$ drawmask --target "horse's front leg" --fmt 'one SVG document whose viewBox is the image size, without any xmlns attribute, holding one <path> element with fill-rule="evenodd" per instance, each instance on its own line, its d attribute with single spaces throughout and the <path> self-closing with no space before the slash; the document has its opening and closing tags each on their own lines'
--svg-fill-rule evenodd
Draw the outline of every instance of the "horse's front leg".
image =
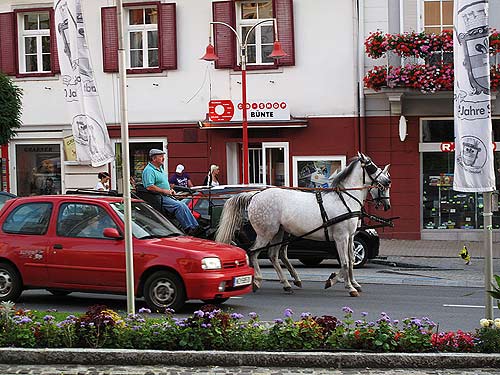
<svg viewBox="0 0 500 375">
<path fill-rule="evenodd" d="M 302 288 L 302 282 L 298 274 L 293 266 L 290 262 L 288 258 L 287 253 L 288 245 L 285 245 L 280 248 L 279 255 L 280 260 L 281 260 L 294 280 L 294 285 L 295 285 L 300 288 Z"/>
<path fill-rule="evenodd" d="M 262 250 L 253 251 L 253 249 L 259 249 L 267 245 L 270 242 L 258 236 L 255 242 L 248 251 L 251 265 L 254 269 L 253 291 L 255 292 L 261 288 L 263 279 L 262 274 L 258 260 L 258 257 L 261 251 Z"/>
<path fill-rule="evenodd" d="M 341 272 L 344 278 L 344 286 L 349 292 L 350 296 L 355 297 L 359 296 L 358 292 L 352 284 L 349 276 L 348 265 L 348 246 L 349 237 L 340 239 L 336 239 L 335 241 L 341 265 Z M 334 285 L 337 281 L 337 276 L 333 273 L 325 283 L 325 289 L 329 287 Z"/>
</svg>

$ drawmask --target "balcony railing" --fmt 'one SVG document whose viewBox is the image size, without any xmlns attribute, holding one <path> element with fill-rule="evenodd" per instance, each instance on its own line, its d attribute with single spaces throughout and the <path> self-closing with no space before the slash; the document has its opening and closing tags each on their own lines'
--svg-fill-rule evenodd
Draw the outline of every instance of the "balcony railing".
<svg viewBox="0 0 500 375">
<path fill-rule="evenodd" d="M 440 34 L 429 34 L 412 32 L 400 34 L 386 34 L 378 31 L 370 34 L 365 43 L 365 51 L 368 56 L 374 59 L 386 57 L 386 64 L 375 66 L 367 72 L 364 78 L 365 87 L 376 90 L 383 88 L 409 88 L 419 90 L 425 93 L 430 93 L 438 91 L 452 91 L 454 78 L 453 61 L 453 35 L 451 31 L 444 31 Z M 490 32 L 489 44 L 491 60 L 490 83 L 492 91 L 498 91 L 500 84 L 500 33 L 492 28 Z M 400 67 L 388 62 L 393 61 L 394 57 L 399 58 L 401 62 Z"/>
</svg>

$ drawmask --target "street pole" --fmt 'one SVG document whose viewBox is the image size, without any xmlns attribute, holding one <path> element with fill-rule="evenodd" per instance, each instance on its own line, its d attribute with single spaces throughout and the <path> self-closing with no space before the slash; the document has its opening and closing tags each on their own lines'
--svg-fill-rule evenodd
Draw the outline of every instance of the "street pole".
<svg viewBox="0 0 500 375">
<path fill-rule="evenodd" d="M 119 75 L 120 93 L 120 108 L 122 155 L 123 200 L 124 206 L 124 226 L 126 265 L 127 310 L 129 314 L 135 314 L 135 307 L 133 249 L 131 214 L 130 172 L 129 157 L 128 109 L 127 104 L 126 73 L 126 53 L 124 39 L 124 18 L 122 0 L 117 0 L 118 34 Z"/>
<path fill-rule="evenodd" d="M 240 46 L 241 67 L 242 75 L 242 128 L 243 136 L 242 134 L 243 150 L 243 183 L 248 185 L 249 181 L 249 162 L 248 139 L 248 132 L 247 109 L 247 88 L 246 77 L 247 47 L 246 43 Z"/>
<path fill-rule="evenodd" d="M 492 289 L 493 270 L 492 259 L 492 246 L 493 248 L 492 239 L 492 191 L 487 192 L 483 192 L 483 205 L 484 245 L 484 251 L 485 267 L 484 271 L 485 295 L 485 319 L 493 319 L 493 301 L 492 296 L 487 292 Z"/>
</svg>

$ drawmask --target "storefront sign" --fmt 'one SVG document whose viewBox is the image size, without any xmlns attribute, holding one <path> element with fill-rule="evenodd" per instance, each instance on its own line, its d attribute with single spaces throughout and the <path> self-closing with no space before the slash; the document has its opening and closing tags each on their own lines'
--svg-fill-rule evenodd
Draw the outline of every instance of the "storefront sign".
<svg viewBox="0 0 500 375">
<path fill-rule="evenodd" d="M 247 102 L 247 119 L 249 122 L 258 121 L 285 121 L 290 120 L 290 112 L 288 103 L 286 101 L 272 100 L 258 100 Z M 242 112 L 243 106 L 241 101 L 223 100 L 211 100 L 209 103 L 209 120 L 215 122 L 228 122 L 232 121 L 237 122 L 242 122 Z"/>
<path fill-rule="evenodd" d="M 443 152 L 455 152 L 455 143 L 453 142 L 442 142 L 440 145 L 440 150 Z M 496 151 L 496 143 L 494 142 L 492 142 L 493 146 L 493 151 Z"/>
</svg>

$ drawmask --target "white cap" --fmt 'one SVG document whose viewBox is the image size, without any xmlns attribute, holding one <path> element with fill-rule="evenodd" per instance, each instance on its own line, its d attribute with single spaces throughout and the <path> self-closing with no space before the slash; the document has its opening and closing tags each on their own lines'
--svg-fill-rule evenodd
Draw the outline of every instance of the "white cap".
<svg viewBox="0 0 500 375">
<path fill-rule="evenodd" d="M 177 172 L 175 173 L 182 173 L 184 169 L 184 166 L 182 164 L 178 164 L 175 171 Z"/>
</svg>

